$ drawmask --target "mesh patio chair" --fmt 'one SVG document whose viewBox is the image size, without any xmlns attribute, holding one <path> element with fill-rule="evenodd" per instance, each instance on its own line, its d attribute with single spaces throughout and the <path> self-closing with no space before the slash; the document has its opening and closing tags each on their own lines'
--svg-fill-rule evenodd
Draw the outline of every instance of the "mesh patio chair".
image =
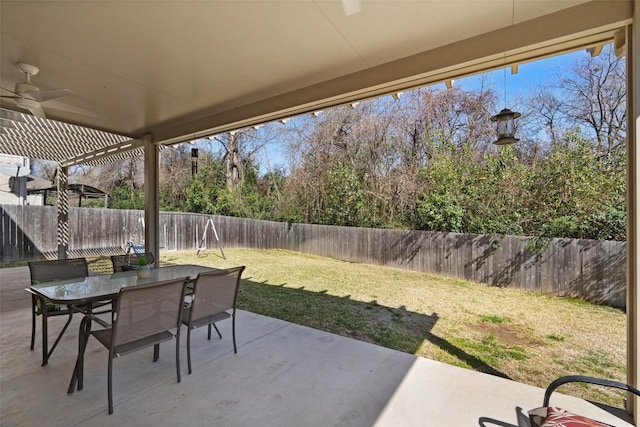
<svg viewBox="0 0 640 427">
<path fill-rule="evenodd" d="M 112 265 L 114 274 L 123 271 L 137 270 L 138 266 L 138 261 L 141 257 L 145 258 L 148 265 L 153 265 L 155 262 L 155 258 L 152 252 L 148 252 L 143 254 L 134 253 L 130 253 L 123 255 L 115 255 L 111 256 Z"/>
<path fill-rule="evenodd" d="M 232 332 L 234 353 L 237 353 L 235 330 L 235 323 L 236 303 L 240 279 L 245 266 L 238 267 L 199 274 L 194 284 L 192 302 L 186 306 L 182 316 L 182 323 L 187 326 L 187 341 L 188 373 L 192 374 L 191 361 L 191 337 L 191 330 L 208 325 L 208 339 L 211 340 L 211 327 L 214 327 L 220 339 L 222 336 L 215 323 L 228 318 L 232 318 Z"/>
<path fill-rule="evenodd" d="M 553 381 L 546 389 L 542 407 L 534 409 L 528 412 L 530 421 L 532 427 L 559 427 L 582 426 L 605 427 L 610 427 L 612 425 L 593 420 L 558 407 L 550 406 L 550 399 L 553 392 L 559 387 L 565 384 L 574 382 L 591 384 L 624 390 L 634 394 L 640 397 L 640 391 L 632 386 L 612 380 L 596 378 L 578 375 L 570 375 L 561 377 Z M 611 413 L 619 418 L 631 423 L 632 421 L 621 408 L 603 407 Z"/>
<path fill-rule="evenodd" d="M 109 414 L 113 414 L 112 371 L 113 359 L 135 351 L 153 346 L 154 350 L 153 362 L 158 361 L 159 351 L 159 344 L 176 338 L 176 364 L 177 382 L 181 382 L 179 350 L 180 322 L 183 306 L 186 278 L 180 278 L 151 284 L 127 287 L 121 289 L 116 300 L 115 319 L 111 327 L 90 332 L 109 351 L 108 360 L 108 400 Z M 100 319 L 96 318 L 98 323 L 105 324 Z"/>
<path fill-rule="evenodd" d="M 36 319 L 38 315 L 42 316 L 42 345 L 43 357 L 42 366 L 47 364 L 49 358 L 59 342 L 69 325 L 72 319 L 73 311 L 70 306 L 60 306 L 47 301 L 33 292 L 29 289 L 25 289 L 32 296 L 32 329 L 30 350 L 34 349 L 36 326 Z M 88 266 L 85 258 L 76 258 L 74 259 L 43 261 L 36 261 L 28 262 L 30 272 L 31 284 L 33 285 L 48 281 L 78 278 L 83 278 L 88 276 Z M 68 316 L 67 321 L 50 350 L 48 348 L 48 318 L 56 316 L 64 316 Z"/>
</svg>

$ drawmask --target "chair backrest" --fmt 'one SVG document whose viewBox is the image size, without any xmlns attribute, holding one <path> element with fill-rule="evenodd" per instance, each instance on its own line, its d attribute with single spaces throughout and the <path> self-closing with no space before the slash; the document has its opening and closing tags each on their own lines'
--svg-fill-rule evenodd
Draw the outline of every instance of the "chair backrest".
<svg viewBox="0 0 640 427">
<path fill-rule="evenodd" d="M 113 326 L 112 346 L 111 350 L 118 346 L 147 338 L 166 331 L 179 328 L 182 311 L 186 281 L 187 277 L 149 284 L 122 288 L 118 295 L 116 305 L 116 319 Z"/>
<path fill-rule="evenodd" d="M 214 271 L 199 274 L 194 285 L 194 297 L 191 308 L 189 321 L 204 318 L 231 309 L 235 308 L 240 278 L 246 266 L 241 266 L 228 269 Z"/>
<path fill-rule="evenodd" d="M 68 279 L 88 276 L 88 265 L 85 258 L 68 259 L 45 261 L 34 261 L 28 262 L 31 279 L 31 285 L 47 281 Z"/>
<path fill-rule="evenodd" d="M 147 264 L 151 265 L 155 263 L 155 258 L 152 252 L 148 252 L 143 254 L 133 253 L 122 255 L 115 255 L 111 256 L 112 265 L 114 273 L 132 270 L 136 270 L 138 266 L 138 261 L 140 257 L 145 257 Z"/>
</svg>

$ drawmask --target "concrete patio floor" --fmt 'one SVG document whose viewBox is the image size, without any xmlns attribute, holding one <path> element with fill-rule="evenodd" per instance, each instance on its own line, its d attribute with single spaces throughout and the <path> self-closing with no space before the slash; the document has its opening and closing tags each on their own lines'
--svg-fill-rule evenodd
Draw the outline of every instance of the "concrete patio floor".
<svg viewBox="0 0 640 427">
<path fill-rule="evenodd" d="M 193 374 L 188 376 L 186 366 L 186 336 L 182 336 L 182 383 L 176 383 L 174 343 L 163 343 L 159 362 L 152 364 L 152 350 L 137 352 L 114 360 L 114 415 L 107 414 L 107 351 L 93 338 L 86 352 L 84 389 L 68 396 L 66 392 L 75 361 L 80 315 L 76 317 L 46 367 L 41 367 L 41 340 L 38 334 L 35 351 L 29 351 L 30 323 L 30 299 L 22 289 L 28 286 L 29 275 L 27 267 L 0 269 L 0 426 L 36 426 L 45 423 L 50 426 L 171 426 L 175 425 L 208 426 L 529 426 L 527 411 L 541 405 L 544 390 L 505 379 L 448 365 L 370 344 L 243 311 L 237 314 L 238 353 L 234 355 L 229 320 L 218 323 L 224 339 L 206 340 L 206 329 L 196 330 L 192 337 Z M 592 404 L 569 396 L 554 394 L 552 404 L 616 425 L 628 425 Z M 51 337 L 64 322 L 61 317 L 50 320 Z"/>
</svg>

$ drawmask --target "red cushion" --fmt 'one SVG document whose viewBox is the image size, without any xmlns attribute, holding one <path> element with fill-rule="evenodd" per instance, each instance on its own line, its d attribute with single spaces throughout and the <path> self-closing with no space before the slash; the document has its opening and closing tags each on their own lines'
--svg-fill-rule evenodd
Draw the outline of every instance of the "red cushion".
<svg viewBox="0 0 640 427">
<path fill-rule="evenodd" d="M 610 425 L 601 423 L 588 418 L 577 415 L 557 407 L 547 407 L 547 416 L 541 427 L 583 427 L 587 426 L 594 427 L 611 427 Z"/>
</svg>

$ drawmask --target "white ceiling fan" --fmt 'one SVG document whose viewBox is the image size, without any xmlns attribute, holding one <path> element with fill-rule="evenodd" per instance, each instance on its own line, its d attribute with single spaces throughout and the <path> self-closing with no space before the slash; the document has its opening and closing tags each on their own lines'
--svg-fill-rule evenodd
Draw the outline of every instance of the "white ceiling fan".
<svg viewBox="0 0 640 427">
<path fill-rule="evenodd" d="M 40 91 L 38 87 L 31 83 L 31 77 L 39 73 L 39 68 L 29 64 L 23 63 L 17 63 L 18 69 L 26 75 L 25 81 L 16 83 L 14 91 L 4 88 L 0 88 L 4 91 L 11 93 L 13 95 L 1 95 L 2 98 L 12 98 L 18 107 L 29 110 L 35 116 L 41 118 L 46 118 L 44 111 L 41 104 L 55 99 L 75 94 L 71 89 L 61 89 Z"/>
</svg>

